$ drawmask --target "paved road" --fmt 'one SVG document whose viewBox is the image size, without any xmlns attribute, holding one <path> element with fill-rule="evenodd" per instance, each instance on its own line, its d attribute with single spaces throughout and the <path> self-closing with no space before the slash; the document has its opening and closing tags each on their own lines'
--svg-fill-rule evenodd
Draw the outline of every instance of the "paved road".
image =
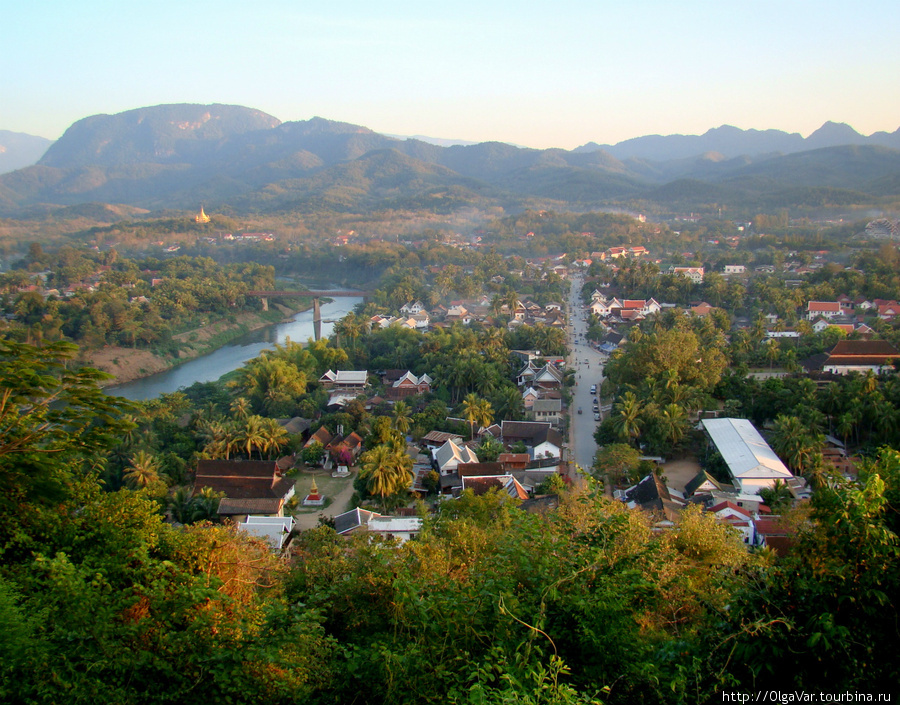
<svg viewBox="0 0 900 705">
<path fill-rule="evenodd" d="M 573 397 L 570 421 L 571 433 L 570 457 L 578 465 L 587 470 L 591 468 L 597 448 L 593 435 L 599 422 L 594 418 L 593 403 L 599 397 L 591 395 L 590 390 L 592 384 L 597 384 L 598 393 L 603 379 L 602 355 L 587 344 L 585 336 L 587 329 L 586 312 L 580 300 L 581 278 L 575 277 L 571 284 L 569 307 L 569 334 L 572 353 L 569 360 L 570 368 L 576 370 L 576 386 L 572 389 Z M 578 408 L 582 408 L 582 413 L 578 414 Z"/>
</svg>

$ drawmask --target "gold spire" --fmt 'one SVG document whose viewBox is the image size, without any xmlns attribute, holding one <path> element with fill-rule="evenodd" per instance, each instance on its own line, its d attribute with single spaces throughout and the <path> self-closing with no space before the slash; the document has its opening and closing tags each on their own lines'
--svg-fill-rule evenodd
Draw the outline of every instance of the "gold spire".
<svg viewBox="0 0 900 705">
<path fill-rule="evenodd" d="M 195 218 L 195 222 L 201 224 L 210 222 L 210 216 L 206 215 L 202 206 L 201 205 L 201 210 L 199 214 Z"/>
</svg>

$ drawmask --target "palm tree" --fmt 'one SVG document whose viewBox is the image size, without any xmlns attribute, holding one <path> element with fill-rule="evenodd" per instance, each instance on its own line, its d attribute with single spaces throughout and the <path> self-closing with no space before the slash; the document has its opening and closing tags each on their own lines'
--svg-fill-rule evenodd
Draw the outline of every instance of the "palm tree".
<svg viewBox="0 0 900 705">
<path fill-rule="evenodd" d="M 289 435 L 285 428 L 279 424 L 277 420 L 270 418 L 265 418 L 262 423 L 263 444 L 262 448 L 265 452 L 267 456 L 277 455 L 280 451 L 290 440 Z"/>
<path fill-rule="evenodd" d="M 247 453 L 248 458 L 252 458 L 252 452 L 257 449 L 261 454 L 265 444 L 264 419 L 259 416 L 251 416 L 247 418 L 243 427 L 239 429 L 234 440 L 238 448 Z"/>
<path fill-rule="evenodd" d="M 774 366 L 774 362 L 778 359 L 780 352 L 780 346 L 779 341 L 773 338 L 768 340 L 765 347 L 765 356 L 769 363 L 770 371 Z"/>
<path fill-rule="evenodd" d="M 372 494 L 380 496 L 383 510 L 386 506 L 386 497 L 400 493 L 409 488 L 412 477 L 413 460 L 404 450 L 400 451 L 388 445 L 379 445 L 363 454 L 361 458 L 360 478 L 365 480 L 368 491 Z"/>
<path fill-rule="evenodd" d="M 230 410 L 233 417 L 239 421 L 245 421 L 251 414 L 252 409 L 250 401 L 245 397 L 241 396 L 233 400 L 230 405 Z"/>
<path fill-rule="evenodd" d="M 394 412 L 393 427 L 405 435 L 409 430 L 411 422 L 411 419 L 409 415 L 410 410 L 408 405 L 402 401 L 398 401 L 394 406 Z"/>
<path fill-rule="evenodd" d="M 785 482 L 780 479 L 776 479 L 770 488 L 764 488 L 759 491 L 760 496 L 766 504 L 774 513 L 779 514 L 784 510 L 790 508 L 793 498 L 791 491 Z"/>
<path fill-rule="evenodd" d="M 505 385 L 496 392 L 492 397 L 493 401 L 492 405 L 496 413 L 496 418 L 508 420 L 516 420 L 524 417 L 524 404 L 521 392 L 516 388 L 509 385 Z"/>
<path fill-rule="evenodd" d="M 188 487 L 178 487 L 168 500 L 168 507 L 173 519 L 177 522 L 184 524 L 192 523 L 195 519 L 196 505 Z"/>
<path fill-rule="evenodd" d="M 797 473 L 802 473 L 813 465 L 816 456 L 820 454 L 822 443 L 821 437 L 810 433 L 805 425 L 795 416 L 779 415 L 775 420 L 772 435 L 772 449 L 785 460 L 790 468 Z"/>
<path fill-rule="evenodd" d="M 665 440 L 671 447 L 677 446 L 683 438 L 687 430 L 687 419 L 685 411 L 682 407 L 677 404 L 672 403 L 665 406 L 658 418 L 659 423 Z"/>
<path fill-rule="evenodd" d="M 644 410 L 642 405 L 633 392 L 628 391 L 615 406 L 612 418 L 619 437 L 626 442 L 633 445 L 640 434 L 643 424 L 642 414 Z"/>
<path fill-rule="evenodd" d="M 158 461 L 150 454 L 140 449 L 132 458 L 130 466 L 124 471 L 124 478 L 127 484 L 136 489 L 144 489 L 153 484 L 158 483 L 161 479 L 160 468 Z"/>
<path fill-rule="evenodd" d="M 482 428 L 489 426 L 493 420 L 493 410 L 490 404 L 486 399 L 479 398 L 476 394 L 471 393 L 464 398 L 463 407 L 463 416 L 470 422 L 471 436 L 474 440 L 474 427 L 476 423 Z"/>
<path fill-rule="evenodd" d="M 198 520 L 213 521 L 219 519 L 218 510 L 220 500 L 224 497 L 224 493 L 219 493 L 215 492 L 209 487 L 203 487 L 199 493 L 193 499 L 192 516 L 194 521 Z"/>
</svg>

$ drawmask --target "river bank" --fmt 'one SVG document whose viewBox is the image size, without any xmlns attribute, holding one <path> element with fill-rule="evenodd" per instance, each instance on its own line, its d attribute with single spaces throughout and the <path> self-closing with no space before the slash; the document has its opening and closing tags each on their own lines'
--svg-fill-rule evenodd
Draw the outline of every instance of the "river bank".
<svg viewBox="0 0 900 705">
<path fill-rule="evenodd" d="M 296 314 L 310 309 L 311 305 L 291 308 L 274 303 L 268 312 L 243 312 L 173 336 L 179 347 L 178 356 L 165 356 L 156 354 L 148 350 L 109 346 L 96 350 L 83 352 L 78 362 L 111 374 L 115 378 L 100 385 L 105 387 L 133 382 L 207 355 L 250 333 L 288 320 Z"/>
<path fill-rule="evenodd" d="M 266 324 L 242 335 L 239 330 L 227 331 L 228 336 L 238 336 L 225 344 L 223 338 L 212 330 L 192 340 L 193 331 L 186 334 L 187 342 L 194 346 L 202 345 L 201 337 L 207 338 L 206 349 L 212 351 L 189 359 L 181 357 L 160 372 L 148 375 L 142 373 L 131 382 L 117 381 L 106 388 L 107 393 L 135 400 L 146 400 L 190 386 L 196 382 L 214 381 L 239 368 L 265 350 L 289 340 L 300 342 L 305 342 L 314 336 L 313 310 L 308 309 L 295 313 L 288 309 L 267 313 L 270 318 L 284 313 L 288 320 Z M 354 297 L 342 297 L 323 304 L 321 309 L 322 319 L 322 334 L 325 338 L 331 334 L 335 322 L 351 311 L 362 299 Z M 135 356 L 134 366 L 141 372 L 140 357 Z M 258 321 L 248 321 L 243 325 L 258 325 Z M 214 349 L 210 343 L 221 346 Z M 126 349 L 126 354 L 133 353 Z"/>
</svg>

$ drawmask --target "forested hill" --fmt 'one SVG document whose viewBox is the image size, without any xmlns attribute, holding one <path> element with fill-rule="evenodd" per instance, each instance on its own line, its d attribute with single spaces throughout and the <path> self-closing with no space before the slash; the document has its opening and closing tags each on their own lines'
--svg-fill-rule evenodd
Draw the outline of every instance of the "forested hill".
<svg viewBox="0 0 900 705">
<path fill-rule="evenodd" d="M 254 109 L 223 105 L 166 105 L 80 119 L 53 145 L 36 165 L 0 176 L 0 215 L 16 217 L 35 207 L 50 208 L 93 202 L 123 204 L 151 209 L 194 208 L 201 202 L 212 208 L 254 212 L 330 210 L 356 212 L 390 208 L 444 211 L 459 207 L 486 206 L 521 207 L 525 205 L 587 209 L 611 205 L 638 207 L 643 203 L 694 208 L 711 202 L 754 209 L 774 205 L 788 193 L 799 206 L 844 205 L 885 205 L 900 196 L 900 138 L 882 132 L 865 139 L 846 126 L 827 125 L 802 142 L 809 151 L 798 151 L 791 135 L 761 143 L 752 132 L 723 127 L 700 138 L 642 138 L 642 149 L 628 151 L 619 145 L 605 149 L 526 149 L 499 142 L 444 147 L 418 140 L 390 138 L 360 126 L 318 118 L 286 123 Z M 759 153 L 760 145 L 780 146 L 791 155 Z"/>
</svg>

